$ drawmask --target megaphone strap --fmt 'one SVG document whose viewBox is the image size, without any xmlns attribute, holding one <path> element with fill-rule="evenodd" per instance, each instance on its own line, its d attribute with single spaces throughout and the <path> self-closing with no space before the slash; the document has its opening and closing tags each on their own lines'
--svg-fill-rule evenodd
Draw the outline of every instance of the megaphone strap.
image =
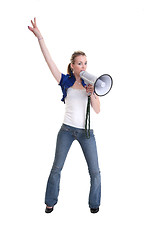
<svg viewBox="0 0 144 240">
<path fill-rule="evenodd" d="M 87 109 L 86 113 L 85 128 L 86 137 L 89 138 L 90 138 L 90 105 L 91 99 L 89 95 L 88 97 Z"/>
</svg>

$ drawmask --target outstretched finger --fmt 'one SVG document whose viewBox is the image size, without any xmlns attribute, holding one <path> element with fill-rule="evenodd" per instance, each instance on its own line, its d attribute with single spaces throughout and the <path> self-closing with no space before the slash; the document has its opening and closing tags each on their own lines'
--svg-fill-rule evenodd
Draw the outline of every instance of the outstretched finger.
<svg viewBox="0 0 144 240">
<path fill-rule="evenodd" d="M 29 26 L 28 25 L 28 29 L 33 32 L 33 28 Z"/>
<path fill-rule="evenodd" d="M 31 20 L 31 22 L 33 26 L 34 27 L 35 27 L 35 23 Z"/>
<path fill-rule="evenodd" d="M 36 26 L 36 17 L 34 17 L 34 22 Z"/>
</svg>

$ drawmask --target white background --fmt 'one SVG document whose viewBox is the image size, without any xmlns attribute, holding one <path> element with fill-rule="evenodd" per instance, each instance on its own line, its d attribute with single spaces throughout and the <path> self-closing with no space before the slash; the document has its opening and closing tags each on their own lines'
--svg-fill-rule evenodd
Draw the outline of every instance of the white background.
<svg viewBox="0 0 144 240">
<path fill-rule="evenodd" d="M 0 197 L 1 239 L 50 239 L 79 239 L 85 237 L 85 239 L 144 239 L 142 228 L 142 218 L 144 214 L 143 178 L 143 163 L 144 159 L 143 148 L 143 124 L 144 120 L 143 109 L 143 85 L 144 77 L 143 70 L 144 48 L 144 4 L 142 0 L 105 0 L 93 1 L 75 0 L 71 1 L 61 0 L 45 1 L 36 0 L 22 1 L 14 0 L 1 2 L 0 11 L 1 34 L 0 41 L 0 70 L 0 172 Z M 96 137 L 102 181 L 102 195 L 100 211 L 98 214 L 91 214 L 88 207 L 89 177 L 86 164 L 80 147 L 77 142 L 73 144 L 66 161 L 62 174 L 59 201 L 55 208 L 54 212 L 49 215 L 45 214 L 44 197 L 47 179 L 52 165 L 55 149 L 56 136 L 63 120 L 64 105 L 60 100 L 62 96 L 61 89 L 51 74 L 41 53 L 37 40 L 27 27 L 35 16 L 37 20 L 37 24 L 43 36 L 53 58 L 61 72 L 65 73 L 72 53 L 77 49 L 86 52 L 88 60 L 88 71 L 98 76 L 104 73 L 109 73 L 113 78 L 114 84 L 110 93 L 101 99 L 101 112 L 98 116 L 92 112 L 91 116 Z"/>
</svg>

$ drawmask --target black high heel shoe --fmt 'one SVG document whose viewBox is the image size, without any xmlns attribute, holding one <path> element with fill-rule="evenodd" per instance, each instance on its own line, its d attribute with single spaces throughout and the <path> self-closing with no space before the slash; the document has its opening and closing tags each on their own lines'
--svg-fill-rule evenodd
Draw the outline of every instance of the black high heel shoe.
<svg viewBox="0 0 144 240">
<path fill-rule="evenodd" d="M 91 213 L 97 213 L 99 210 L 99 208 L 94 209 L 96 208 L 92 208 L 90 209 Z"/>
<path fill-rule="evenodd" d="M 51 213 L 52 212 L 54 208 L 53 207 L 51 208 L 47 208 L 46 206 L 45 212 L 47 213 Z"/>
</svg>

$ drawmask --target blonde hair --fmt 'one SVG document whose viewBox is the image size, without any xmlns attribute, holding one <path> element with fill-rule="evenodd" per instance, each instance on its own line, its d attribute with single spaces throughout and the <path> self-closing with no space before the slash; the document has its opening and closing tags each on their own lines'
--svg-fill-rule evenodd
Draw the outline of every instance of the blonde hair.
<svg viewBox="0 0 144 240">
<path fill-rule="evenodd" d="M 75 51 L 72 55 L 70 61 L 71 61 L 68 66 L 67 68 L 67 72 L 71 77 L 72 75 L 71 63 L 74 64 L 75 60 L 75 58 L 78 56 L 82 56 L 80 55 L 85 56 L 87 55 L 83 52 L 81 51 Z"/>
</svg>

